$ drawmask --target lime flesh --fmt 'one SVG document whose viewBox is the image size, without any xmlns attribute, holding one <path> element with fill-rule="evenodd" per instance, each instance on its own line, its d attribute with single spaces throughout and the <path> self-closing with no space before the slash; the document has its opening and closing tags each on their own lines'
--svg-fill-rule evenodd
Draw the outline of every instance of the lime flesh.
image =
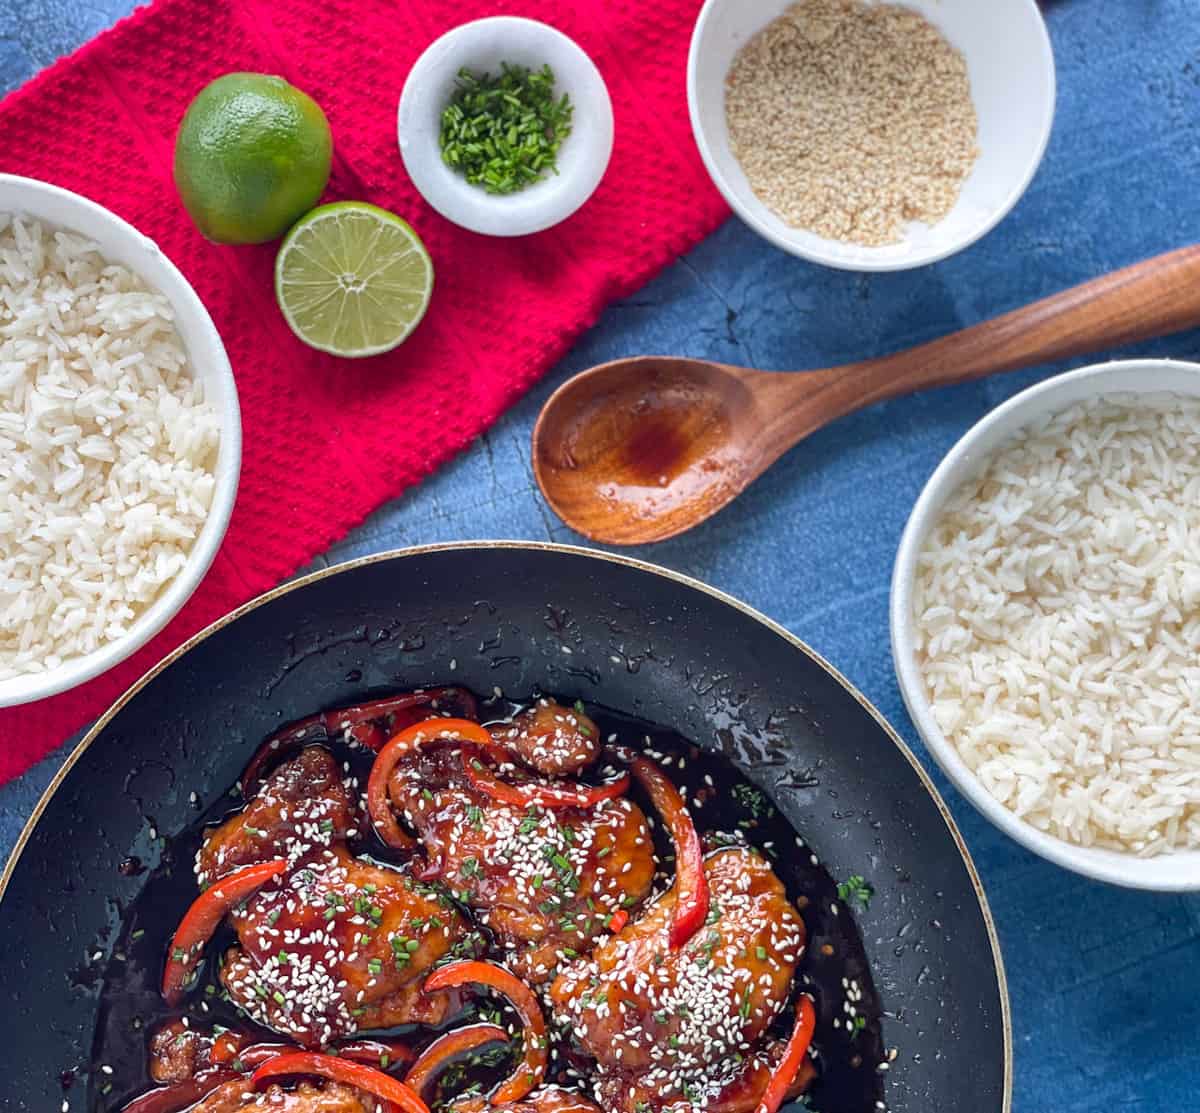
<svg viewBox="0 0 1200 1113">
<path fill-rule="evenodd" d="M 404 341 L 422 319 L 431 297 L 434 267 L 421 239 L 405 221 L 384 209 L 362 202 L 341 202 L 322 206 L 305 215 L 289 232 L 277 255 L 275 279 L 278 304 L 290 327 L 303 342 L 317 349 L 344 357 L 362 357 L 389 351 Z"/>
</svg>

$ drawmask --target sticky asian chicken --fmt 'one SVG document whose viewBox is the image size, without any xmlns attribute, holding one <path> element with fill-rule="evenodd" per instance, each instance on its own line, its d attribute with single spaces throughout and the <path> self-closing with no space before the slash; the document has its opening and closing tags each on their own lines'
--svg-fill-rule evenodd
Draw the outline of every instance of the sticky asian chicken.
<svg viewBox="0 0 1200 1113">
<path fill-rule="evenodd" d="M 194 863 L 199 889 L 163 952 L 162 995 L 173 1011 L 149 1039 L 151 1089 L 125 1106 L 124 1113 L 426 1113 L 427 1103 L 450 1113 L 775 1113 L 813 1081 L 818 1001 L 795 985 L 806 929 L 769 861 L 743 842 L 706 845 L 691 813 L 717 791 L 721 769 L 692 749 L 685 778 L 684 743 L 644 750 L 606 741 L 584 711 L 541 698 L 507 722 L 482 725 L 474 697 L 461 689 L 430 689 L 323 712 L 284 727 L 258 747 L 240 781 L 247 800 L 241 810 L 206 831 Z M 252 1025 L 205 1028 L 197 992 L 206 955 L 229 1000 L 275 1037 Z M 497 1064 L 512 1061 L 507 1076 L 482 1093 Z M 379 839 L 385 862 L 353 852 Z M 671 844 L 671 855 L 658 858 L 652 833 Z M 352 774 L 371 762 L 364 785 Z"/>
<path fill-rule="evenodd" d="M 236 1110 L 266 1108 L 295 1113 L 358 1113 L 359 1109 L 383 1113 L 378 1093 L 367 1084 L 355 1085 L 355 1079 L 328 1078 L 318 1083 L 303 1081 L 287 1092 L 272 1084 L 256 1089 L 252 1072 L 297 1050 L 285 1043 L 256 1041 L 253 1033 L 201 1028 L 181 1018 L 166 1022 L 152 1034 L 149 1047 L 149 1074 L 160 1086 L 125 1107 L 125 1113 L 166 1113 L 177 1110 L 231 1113 Z M 378 1083 L 385 1066 L 393 1068 L 407 1064 L 413 1056 L 409 1046 L 401 1041 L 365 1039 L 341 1044 L 334 1050 L 335 1062 L 347 1064 L 352 1072 L 365 1065 L 364 1078 Z"/>
<path fill-rule="evenodd" d="M 319 1047 L 360 1030 L 410 1023 L 440 1024 L 455 1003 L 445 997 L 428 997 L 420 991 L 421 978 L 465 936 L 468 928 L 451 901 L 435 888 L 416 880 L 406 868 L 388 868 L 351 856 L 343 839 L 355 830 L 356 808 L 329 752 L 311 746 L 273 772 L 247 807 L 208 835 L 198 855 L 196 869 L 201 885 L 228 876 L 229 868 L 274 858 L 287 863 L 287 871 L 270 881 L 230 912 L 239 942 L 225 953 L 220 978 L 231 999 L 255 1020 L 306 1045 Z"/>
<path fill-rule="evenodd" d="M 209 1059 L 212 1041 L 211 1033 L 194 1028 L 180 1020 L 176 1020 L 159 1027 L 151 1038 L 149 1048 L 149 1074 L 154 1081 L 160 1083 L 182 1082 L 212 1065 Z"/>
<path fill-rule="evenodd" d="M 614 913 L 637 906 L 649 893 L 655 868 L 651 835 L 641 809 L 624 797 L 604 799 L 586 806 L 542 806 L 500 801 L 469 778 L 464 763 L 476 760 L 468 743 L 438 739 L 415 750 L 392 770 L 387 784 L 391 806 L 420 837 L 430 863 L 425 876 L 436 877 L 476 912 L 478 920 L 492 932 L 514 971 L 535 985 L 549 979 L 560 964 L 590 950 L 596 940 L 607 934 Z M 510 762 L 488 770 L 511 788 L 548 784 Z M 541 723 L 556 714 L 544 700 L 528 723 Z M 530 754 L 551 752 L 539 741 L 524 746 Z"/>
<path fill-rule="evenodd" d="M 580 1094 L 553 1086 L 548 1086 L 539 1089 L 518 1102 L 490 1105 L 486 1098 L 468 1098 L 456 1100 L 449 1108 L 451 1113 L 519 1113 L 601 1113 L 600 1109 L 592 1102 Z"/>
<path fill-rule="evenodd" d="M 782 1052 L 782 1045 L 765 1037 L 769 1027 L 788 1002 L 792 980 L 805 943 L 804 926 L 769 864 L 757 852 L 731 847 L 711 854 L 704 863 L 710 900 L 708 920 L 679 951 L 670 949 L 669 934 L 676 901 L 674 889 L 668 891 L 639 918 L 560 973 L 549 992 L 554 1012 L 597 1063 L 596 1098 L 611 1113 L 685 1112 L 698 1108 L 725 1113 L 754 1113 Z"/>
</svg>

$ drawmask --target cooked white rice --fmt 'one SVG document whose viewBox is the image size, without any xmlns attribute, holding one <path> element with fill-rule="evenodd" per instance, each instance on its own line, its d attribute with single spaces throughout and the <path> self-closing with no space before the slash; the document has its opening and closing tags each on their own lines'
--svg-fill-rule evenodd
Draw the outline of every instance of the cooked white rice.
<svg viewBox="0 0 1200 1113">
<path fill-rule="evenodd" d="M 915 594 L 918 662 L 939 728 L 993 796 L 1035 827 L 1070 842 L 1149 854 L 1200 846 L 1200 400 L 1161 396 L 1113 396 L 1078 405 L 1021 433 L 991 460 L 981 478 L 968 482 L 949 500 L 920 557 Z"/>
<path fill-rule="evenodd" d="M 86 238 L 0 213 L 0 678 L 52 669 L 121 636 L 181 570 L 206 517 L 212 498 L 220 419 L 189 372 L 169 302 L 123 266 L 109 264 Z"/>
</svg>

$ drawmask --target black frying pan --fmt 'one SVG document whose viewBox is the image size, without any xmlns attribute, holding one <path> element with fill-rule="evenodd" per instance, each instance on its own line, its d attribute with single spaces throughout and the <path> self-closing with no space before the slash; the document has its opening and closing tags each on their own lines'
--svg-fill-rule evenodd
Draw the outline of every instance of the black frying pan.
<svg viewBox="0 0 1200 1113">
<path fill-rule="evenodd" d="M 941 798 L 902 742 L 861 696 L 800 642 L 750 609 L 690 579 L 624 558 L 547 545 L 480 543 L 426 548 L 368 558 L 283 587 L 221 621 L 165 661 L 117 703 L 76 750 L 35 811 L 0 882 L 0 978 L 7 1004 L 0 1058 L 4 1110 L 91 1109 L 105 1080 L 91 1056 L 99 989 L 121 914 L 145 881 L 121 865 L 133 855 L 153 868 L 162 836 L 181 830 L 233 783 L 256 744 L 283 722 L 370 694 L 449 682 L 521 696 L 535 689 L 592 702 L 668 727 L 731 758 L 768 792 L 836 877 L 868 872 L 877 894 L 859 921 L 885 1015 L 882 1042 L 897 1053 L 884 1078 L 887 1107 L 895 1113 L 1009 1113 L 1011 1048 L 1007 997 L 996 937 L 975 870 Z"/>
</svg>

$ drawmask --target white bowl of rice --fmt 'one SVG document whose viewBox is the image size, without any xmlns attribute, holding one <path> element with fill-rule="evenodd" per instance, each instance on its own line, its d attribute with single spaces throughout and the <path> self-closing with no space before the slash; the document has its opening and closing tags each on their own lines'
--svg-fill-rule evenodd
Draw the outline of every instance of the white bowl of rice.
<svg viewBox="0 0 1200 1113">
<path fill-rule="evenodd" d="M 204 576 L 223 538 L 233 506 L 240 471 L 241 429 L 236 387 L 224 347 L 208 313 L 187 280 L 153 242 L 108 210 L 74 193 L 34 180 L 0 173 L 0 707 L 21 704 L 62 692 L 96 676 L 137 651 L 178 612 Z"/>
<path fill-rule="evenodd" d="M 1165 891 L 1200 890 L 1200 365 L 1164 360 L 1135 360 L 1093 366 L 1052 378 L 1017 395 L 978 422 L 949 452 L 919 497 L 900 542 L 891 588 L 890 615 L 894 661 L 904 701 L 926 745 L 948 777 L 987 818 L 1033 852 L 1086 876 L 1129 887 Z"/>
</svg>

